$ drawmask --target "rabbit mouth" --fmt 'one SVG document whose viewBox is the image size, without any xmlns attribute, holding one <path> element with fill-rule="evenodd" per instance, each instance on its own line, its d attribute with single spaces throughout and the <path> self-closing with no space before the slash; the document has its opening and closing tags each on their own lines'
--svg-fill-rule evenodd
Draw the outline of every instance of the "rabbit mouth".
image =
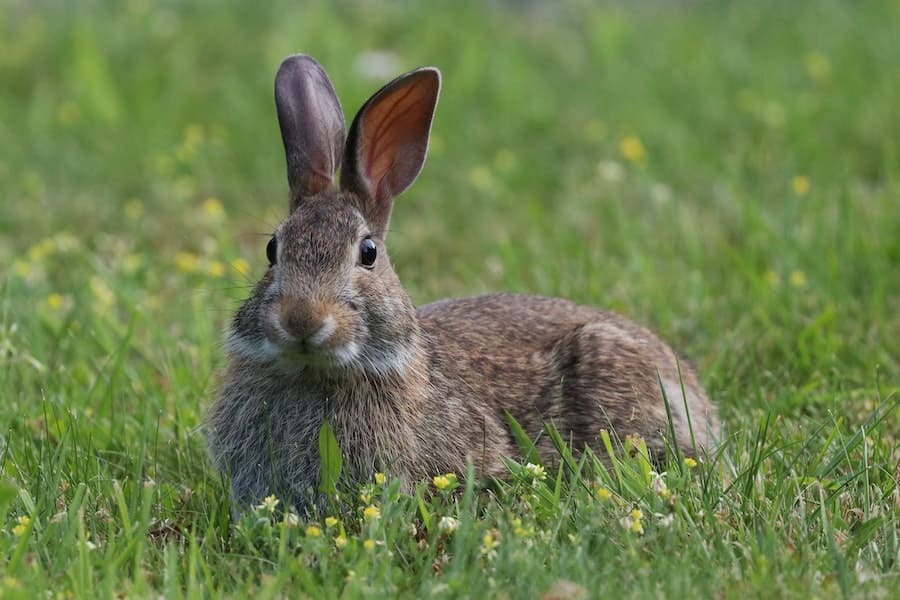
<svg viewBox="0 0 900 600">
<path fill-rule="evenodd" d="M 352 341 L 341 346 L 328 350 L 310 348 L 306 346 L 281 347 L 276 351 L 279 362 L 286 365 L 295 367 L 319 369 L 343 369 L 352 368 L 356 364 L 359 353 L 359 345 Z"/>
</svg>

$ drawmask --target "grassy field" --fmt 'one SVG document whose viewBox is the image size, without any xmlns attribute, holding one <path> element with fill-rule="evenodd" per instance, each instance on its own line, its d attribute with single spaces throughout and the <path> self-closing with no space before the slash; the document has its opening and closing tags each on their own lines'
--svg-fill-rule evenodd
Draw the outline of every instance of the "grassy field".
<svg viewBox="0 0 900 600">
<path fill-rule="evenodd" d="M 0 597 L 385 597 L 896 597 L 900 579 L 900 79 L 900 4 L 894 1 L 530 3 L 196 2 L 142 0 L 68 3 L 0 0 L 0 556 Z M 587 462 L 565 472 L 511 466 L 510 480 L 485 490 L 450 478 L 438 495 L 400 496 L 393 481 L 373 482 L 313 521 L 268 517 L 274 501 L 232 524 L 226 485 L 208 465 L 202 419 L 223 362 L 220 332 L 265 266 L 265 242 L 288 207 L 284 161 L 272 100 L 273 74 L 283 56 L 300 51 L 315 55 L 330 72 L 348 114 L 393 75 L 422 64 L 438 65 L 445 76 L 429 160 L 417 184 L 397 201 L 390 242 L 396 269 L 416 303 L 500 289 L 535 292 L 613 308 L 653 327 L 694 362 L 727 423 L 729 439 L 722 453 L 697 465 L 671 457 L 665 474 L 651 473 L 639 450 L 608 472 Z"/>
</svg>

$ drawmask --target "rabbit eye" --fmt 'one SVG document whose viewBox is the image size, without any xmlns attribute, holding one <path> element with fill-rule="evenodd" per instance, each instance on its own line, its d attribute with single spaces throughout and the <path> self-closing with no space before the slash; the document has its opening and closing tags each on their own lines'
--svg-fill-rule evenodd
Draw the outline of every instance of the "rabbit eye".
<svg viewBox="0 0 900 600">
<path fill-rule="evenodd" d="M 364 267 L 371 268 L 373 265 L 377 256 L 377 251 L 375 242 L 371 238 L 367 238 L 363 239 L 360 245 L 360 262 Z"/>
<path fill-rule="evenodd" d="M 269 263 L 269 267 L 273 266 L 276 262 L 277 254 L 277 241 L 274 234 L 267 244 L 266 249 L 266 253 Z"/>
</svg>

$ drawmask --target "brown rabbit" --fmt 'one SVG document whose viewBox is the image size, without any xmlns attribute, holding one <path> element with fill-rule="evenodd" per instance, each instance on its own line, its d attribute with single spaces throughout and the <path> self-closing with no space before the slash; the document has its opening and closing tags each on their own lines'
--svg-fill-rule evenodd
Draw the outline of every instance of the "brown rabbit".
<svg viewBox="0 0 900 600">
<path fill-rule="evenodd" d="M 355 117 L 346 140 L 343 112 L 328 76 L 314 59 L 298 54 L 283 61 L 275 81 L 275 101 L 286 154 L 291 197 L 289 217 L 278 226 L 266 249 L 270 267 L 234 318 L 228 338 L 228 370 L 208 417 L 210 448 L 216 467 L 231 478 L 233 498 L 240 507 L 272 493 L 300 507 L 321 479 L 318 433 L 327 420 L 340 445 L 346 478 L 361 482 L 380 469 L 402 480 L 407 491 L 418 481 L 446 472 L 464 473 L 470 461 L 481 475 L 501 476 L 507 471 L 501 457 L 519 454 L 505 414 L 510 412 L 537 444 L 542 460 L 552 461 L 555 451 L 541 429 L 550 421 L 578 449 L 595 442 L 601 429 L 643 436 L 652 451 L 662 454 L 669 426 L 660 381 L 669 400 L 677 445 L 687 454 L 712 447 L 720 429 L 715 411 L 692 371 L 683 364 L 680 378 L 675 353 L 653 333 L 623 317 L 560 299 L 504 294 L 441 301 L 415 309 L 392 267 L 384 244 L 394 198 L 411 185 L 423 166 L 440 87 L 440 74 L 436 68 L 422 68 L 400 76 L 373 95 Z M 340 165 L 340 185 L 333 180 Z"/>
</svg>

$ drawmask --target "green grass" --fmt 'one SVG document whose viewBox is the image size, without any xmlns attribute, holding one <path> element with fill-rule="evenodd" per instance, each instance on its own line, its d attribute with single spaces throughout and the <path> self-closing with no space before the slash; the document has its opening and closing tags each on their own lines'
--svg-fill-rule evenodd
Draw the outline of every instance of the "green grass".
<svg viewBox="0 0 900 600">
<path fill-rule="evenodd" d="M 374 3 L 102 2 L 63 3 L 2 0 L 0 7 L 0 543 L 2 597 L 220 596 L 419 597 L 658 596 L 892 597 L 900 586 L 900 145 L 900 79 L 896 75 L 900 4 L 885 1 L 560 3 Z M 445 77 L 429 160 L 418 183 L 397 202 L 390 240 L 394 265 L 416 303 L 492 290 L 530 291 L 613 308 L 653 327 L 694 361 L 731 434 L 723 453 L 691 469 L 672 457 L 664 478 L 653 477 L 639 452 L 607 473 L 590 458 L 567 474 L 548 468 L 543 480 L 514 466 L 508 483 L 451 494 L 399 496 L 390 480 L 329 509 L 340 524 L 273 522 L 264 509 L 231 524 L 226 487 L 206 460 L 202 416 L 223 363 L 220 330 L 265 266 L 264 242 L 287 208 L 286 176 L 272 99 L 273 74 L 283 56 L 300 50 L 316 56 L 329 71 L 348 113 L 390 76 L 369 76 L 354 66 L 373 49 L 392 51 L 398 72 L 424 64 L 439 65 Z M 440 531 L 442 516 L 458 520 L 456 532 Z M 365 519 L 363 507 L 378 506 L 381 518 Z"/>
</svg>

